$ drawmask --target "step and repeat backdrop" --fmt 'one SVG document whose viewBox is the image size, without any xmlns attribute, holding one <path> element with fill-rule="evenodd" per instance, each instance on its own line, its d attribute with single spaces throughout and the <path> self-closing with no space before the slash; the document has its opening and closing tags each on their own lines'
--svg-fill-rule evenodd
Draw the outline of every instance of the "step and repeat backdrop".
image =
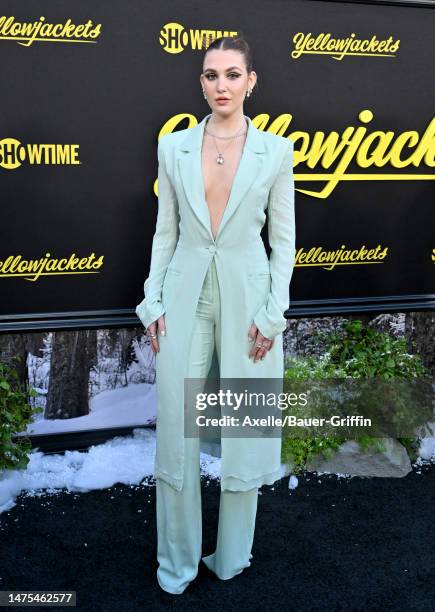
<svg viewBox="0 0 435 612">
<path fill-rule="evenodd" d="M 293 140 L 296 214 L 296 261 L 289 293 L 289 316 L 329 313 L 435 308 L 435 81 L 433 77 L 435 10 L 428 4 L 383 4 L 305 0 L 206 1 L 135 0 L 76 3 L 71 0 L 0 2 L 0 45 L 2 94 L 0 98 L 0 331 L 140 324 L 133 309 L 143 299 L 143 283 L 148 274 L 157 210 L 157 144 L 160 134 L 194 126 L 211 110 L 202 95 L 200 81 L 205 37 L 242 33 L 253 47 L 258 86 L 243 108 L 259 129 L 272 131 Z M 263 237 L 268 249 L 266 226 Z"/>
</svg>

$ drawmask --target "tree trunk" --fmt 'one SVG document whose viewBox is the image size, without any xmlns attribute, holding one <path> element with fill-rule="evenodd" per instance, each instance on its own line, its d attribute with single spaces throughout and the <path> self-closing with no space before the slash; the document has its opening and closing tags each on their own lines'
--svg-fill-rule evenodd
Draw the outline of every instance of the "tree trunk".
<svg viewBox="0 0 435 612">
<path fill-rule="evenodd" d="M 88 392 L 90 368 L 96 360 L 96 330 L 80 330 L 76 331 L 61 331 L 53 333 L 49 383 L 44 418 L 49 419 L 65 419 L 83 416 L 89 414 L 89 401 Z"/>
</svg>

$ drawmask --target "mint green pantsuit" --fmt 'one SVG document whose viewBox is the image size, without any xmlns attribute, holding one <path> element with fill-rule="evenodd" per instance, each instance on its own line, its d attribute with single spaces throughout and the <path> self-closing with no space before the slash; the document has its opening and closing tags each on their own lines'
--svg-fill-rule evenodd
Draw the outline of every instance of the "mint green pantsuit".
<svg viewBox="0 0 435 612">
<path fill-rule="evenodd" d="M 157 554 L 159 565 L 157 577 L 160 586 L 169 593 L 180 594 L 197 575 L 202 553 L 202 527 L 200 465 L 200 438 L 185 438 L 185 477 L 182 490 L 177 491 L 160 478 L 156 479 L 158 549 Z M 228 579 L 242 572 L 244 568 L 250 566 L 251 552 L 254 535 L 258 495 L 258 487 L 246 491 L 221 491 L 216 549 L 212 554 L 201 559 L 222 580 Z M 206 276 L 198 304 L 193 332 L 188 374 L 190 378 L 205 379 L 210 369 L 215 346 L 220 360 L 220 347 L 216 340 L 220 338 L 220 302 L 216 268 L 213 261 Z"/>
<path fill-rule="evenodd" d="M 289 139 L 258 129 L 249 117 L 247 134 L 242 154 L 216 237 L 212 234 L 201 167 L 201 149 L 207 115 L 198 125 L 160 136 L 158 147 L 158 215 L 152 250 L 150 271 L 144 285 L 145 296 L 135 309 L 145 328 L 165 314 L 166 336 L 159 336 L 160 351 L 156 355 L 157 417 L 155 474 L 158 484 L 158 523 L 160 568 L 158 577 L 161 583 L 180 591 L 196 573 L 196 564 L 200 557 L 198 468 L 198 441 L 184 436 L 184 380 L 198 376 L 216 379 L 282 379 L 284 371 L 282 333 L 286 327 L 284 312 L 289 307 L 289 287 L 295 260 L 295 236 L 293 158 L 293 142 Z M 226 437 L 221 438 L 221 516 L 216 555 L 204 559 L 218 575 L 226 579 L 248 565 L 254 525 L 248 520 L 242 527 L 232 549 L 231 540 L 238 528 L 227 517 L 237 514 L 236 506 L 245 517 L 255 517 L 257 490 L 264 484 L 272 484 L 284 475 L 281 459 L 281 437 Z M 219 288 L 219 317 L 214 319 L 214 347 L 218 355 L 218 373 L 210 363 L 210 337 L 198 336 L 198 327 L 206 283 L 211 277 Z M 248 332 L 253 322 L 264 336 L 275 341 L 264 360 L 254 361 L 248 356 L 252 345 L 248 339 Z M 267 220 L 271 252 L 268 258 L 260 232 Z M 177 521 L 184 517 L 190 527 L 179 531 Z"/>
</svg>

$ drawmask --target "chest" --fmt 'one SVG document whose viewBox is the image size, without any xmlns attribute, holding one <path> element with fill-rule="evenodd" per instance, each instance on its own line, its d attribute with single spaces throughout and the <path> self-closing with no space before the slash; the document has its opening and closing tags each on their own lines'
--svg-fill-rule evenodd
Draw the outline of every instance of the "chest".
<svg viewBox="0 0 435 612">
<path fill-rule="evenodd" d="M 201 162 L 205 196 L 210 211 L 221 210 L 226 204 L 230 196 L 232 187 L 240 162 L 243 151 L 244 139 L 240 138 L 228 142 L 224 141 L 218 143 L 217 148 L 213 139 L 211 138 L 204 141 L 201 154 Z M 216 160 L 220 152 L 225 161 L 220 165 Z"/>
</svg>

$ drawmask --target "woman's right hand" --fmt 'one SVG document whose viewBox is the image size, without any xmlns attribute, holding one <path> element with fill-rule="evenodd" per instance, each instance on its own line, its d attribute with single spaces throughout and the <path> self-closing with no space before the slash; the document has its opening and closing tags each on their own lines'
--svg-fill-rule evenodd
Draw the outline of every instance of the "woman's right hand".
<svg viewBox="0 0 435 612">
<path fill-rule="evenodd" d="M 160 352 L 159 344 L 158 339 L 158 332 L 162 335 L 166 335 L 165 319 L 163 314 L 154 322 L 147 328 L 147 334 L 150 338 L 150 343 L 154 354 Z"/>
</svg>

